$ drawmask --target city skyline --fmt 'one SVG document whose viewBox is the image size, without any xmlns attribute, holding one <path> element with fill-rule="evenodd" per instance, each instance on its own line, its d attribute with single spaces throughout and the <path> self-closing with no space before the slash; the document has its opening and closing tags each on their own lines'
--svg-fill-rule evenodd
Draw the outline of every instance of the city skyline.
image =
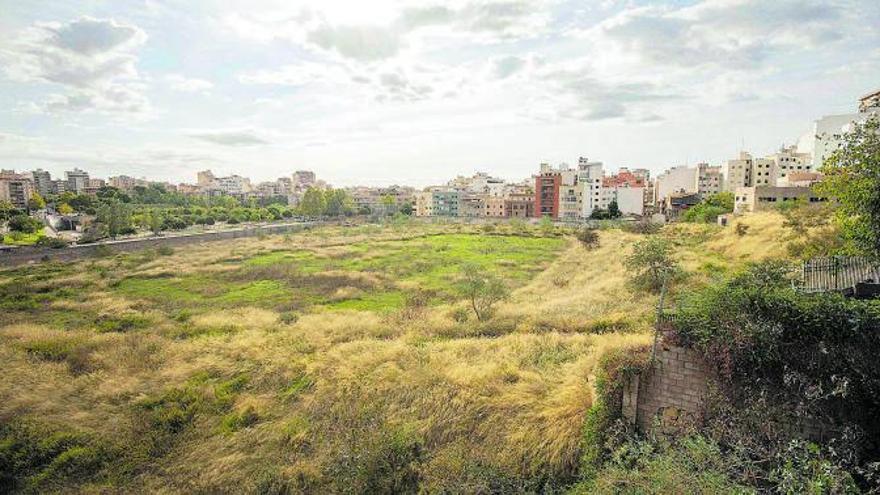
<svg viewBox="0 0 880 495">
<path fill-rule="evenodd" d="M 241 174 L 260 182 L 307 168 L 337 186 L 406 184 L 423 187 L 479 170 L 514 181 L 531 175 L 538 162 L 572 163 L 579 155 L 602 161 L 609 167 L 647 168 L 657 175 L 670 166 L 727 160 L 743 148 L 762 155 L 794 142 L 822 115 L 852 112 L 855 99 L 875 89 L 880 79 L 880 35 L 870 27 L 880 23 L 880 7 L 869 1 L 818 2 L 722 0 L 691 2 L 604 2 L 587 8 L 572 2 L 468 1 L 440 3 L 376 2 L 360 7 L 341 2 L 205 2 L 154 1 L 93 2 L 86 7 L 47 2 L 3 6 L 0 29 L 8 35 L 0 43 L 0 166 L 19 170 L 48 169 L 55 177 L 76 166 L 103 177 L 118 175 L 190 183 L 198 170 L 211 169 L 219 175 Z"/>
</svg>

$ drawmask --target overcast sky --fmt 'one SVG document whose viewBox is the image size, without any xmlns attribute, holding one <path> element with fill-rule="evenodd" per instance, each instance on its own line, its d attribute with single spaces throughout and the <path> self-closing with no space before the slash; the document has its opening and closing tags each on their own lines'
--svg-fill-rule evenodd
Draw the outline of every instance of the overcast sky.
<svg viewBox="0 0 880 495">
<path fill-rule="evenodd" d="M 760 154 L 796 140 L 820 115 L 853 112 L 858 96 L 880 87 L 880 5 L 877 0 L 716 0 L 660 2 L 618 1 L 466 0 L 448 2 L 208 0 L 86 0 L 76 1 L 0 0 L 0 167 L 24 170 L 40 166 L 57 174 L 76 165 L 98 176 L 124 174 L 164 180 L 195 182 L 195 171 L 211 167 L 217 174 L 240 173 L 259 181 L 289 175 L 296 169 L 310 169 L 335 185 L 408 183 L 420 187 L 479 170 L 516 180 L 529 176 L 542 161 L 576 163 L 579 155 L 606 162 L 606 169 L 643 166 L 658 172 L 670 166 L 730 158 L 743 146 Z"/>
</svg>

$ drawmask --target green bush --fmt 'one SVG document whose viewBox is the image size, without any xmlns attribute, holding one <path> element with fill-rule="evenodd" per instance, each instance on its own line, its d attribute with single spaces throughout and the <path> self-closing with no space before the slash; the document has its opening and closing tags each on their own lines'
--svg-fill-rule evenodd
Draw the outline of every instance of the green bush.
<svg viewBox="0 0 880 495">
<path fill-rule="evenodd" d="M 613 447 L 614 440 L 611 435 L 622 415 L 623 386 L 635 374 L 643 372 L 649 364 L 650 348 L 646 346 L 632 349 L 617 349 L 604 354 L 596 367 L 595 386 L 595 400 L 588 412 L 582 435 L 581 446 L 581 476 L 585 479 L 592 479 L 607 459 Z"/>
<path fill-rule="evenodd" d="M 49 491 L 71 491 L 65 487 L 101 476 L 114 454 L 94 438 L 82 433 L 69 430 L 58 430 L 36 421 L 15 420 L 0 424 L 0 493 L 11 493 L 19 491 L 38 493 Z"/>
<path fill-rule="evenodd" d="M 68 242 L 60 238 L 44 236 L 40 238 L 36 241 L 35 245 L 41 247 L 46 247 L 54 249 L 59 249 L 64 248 L 68 246 Z"/>
</svg>

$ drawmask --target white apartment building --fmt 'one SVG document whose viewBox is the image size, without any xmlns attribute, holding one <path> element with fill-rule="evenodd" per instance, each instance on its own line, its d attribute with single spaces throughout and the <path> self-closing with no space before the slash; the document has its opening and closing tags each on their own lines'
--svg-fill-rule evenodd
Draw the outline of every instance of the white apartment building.
<svg viewBox="0 0 880 495">
<path fill-rule="evenodd" d="M 230 176 L 216 178 L 217 188 L 223 193 L 232 195 L 239 194 L 244 194 L 252 191 L 251 183 L 249 179 L 238 175 L 232 175 Z"/>
<path fill-rule="evenodd" d="M 697 169 L 685 166 L 677 166 L 669 169 L 657 177 L 654 184 L 654 204 L 660 204 L 673 193 L 696 193 L 698 180 L 697 177 Z"/>
<path fill-rule="evenodd" d="M 577 172 L 577 182 L 582 187 L 580 215 L 585 218 L 589 218 L 592 213 L 595 209 L 603 208 L 602 181 L 604 175 L 603 162 L 592 162 L 584 157 L 580 157 Z"/>
<path fill-rule="evenodd" d="M 741 151 L 738 158 L 726 161 L 724 167 L 725 180 L 729 191 L 734 191 L 739 187 L 751 187 L 753 184 L 753 158 L 749 152 Z"/>
<path fill-rule="evenodd" d="M 779 151 L 768 156 L 768 159 L 772 161 L 774 166 L 773 171 L 774 182 L 770 185 L 777 185 L 791 173 L 813 172 L 812 164 L 813 166 L 812 156 L 808 153 L 803 153 L 798 151 L 796 146 L 791 146 L 787 147 L 783 146 Z"/>
<path fill-rule="evenodd" d="M 798 144 L 798 152 L 812 155 L 812 170 L 819 170 L 824 162 L 841 144 L 843 135 L 851 129 L 853 123 L 862 123 L 872 115 L 880 114 L 880 90 L 860 98 L 858 112 L 849 114 L 823 116 L 814 122 L 813 129 L 808 133 L 801 137 Z"/>
</svg>

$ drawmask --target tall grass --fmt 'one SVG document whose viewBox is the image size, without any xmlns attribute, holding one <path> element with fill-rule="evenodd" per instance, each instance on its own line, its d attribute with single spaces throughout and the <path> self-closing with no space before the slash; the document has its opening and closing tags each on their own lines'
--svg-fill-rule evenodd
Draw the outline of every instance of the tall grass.
<svg viewBox="0 0 880 495">
<path fill-rule="evenodd" d="M 602 229 L 598 248 L 587 250 L 574 240 L 554 236 L 551 243 L 522 241 L 543 235 L 533 228 L 500 225 L 489 232 L 470 226 L 437 224 L 317 230 L 287 237 L 273 236 L 181 248 L 165 256 L 120 255 L 61 267 L 0 272 L 0 287 L 28 286 L 0 293 L 7 319 L 0 323 L 0 422 L 23 419 L 54 427 L 76 428 L 89 438 L 112 441 L 100 452 L 112 452 L 121 471 L 103 465 L 93 473 L 57 480 L 60 491 L 209 492 L 268 489 L 321 492 L 404 490 L 419 488 L 431 492 L 537 491 L 567 485 L 577 474 L 584 417 L 591 404 L 595 365 L 605 352 L 649 343 L 654 297 L 630 290 L 621 261 L 640 234 Z M 657 233 L 675 239 L 687 270 L 697 273 L 707 261 L 727 267 L 780 252 L 778 218 L 756 216 L 742 244 L 732 229 L 676 227 Z M 503 276 L 508 269 L 514 294 L 488 322 L 477 322 L 446 285 L 456 272 L 448 259 L 480 260 Z M 274 282 L 284 290 L 242 290 L 224 299 L 228 286 Z M 164 441 L 162 449 L 142 449 L 145 438 Z M 456 231 L 464 236 L 453 242 L 434 235 Z M 427 275 L 405 264 L 423 262 Z M 123 324 L 125 314 L 139 317 L 135 324 Z M 424 289 L 417 304 L 408 295 Z M 185 427 L 166 429 L 180 419 Z M 401 294 L 390 304 L 387 294 Z"/>
</svg>

